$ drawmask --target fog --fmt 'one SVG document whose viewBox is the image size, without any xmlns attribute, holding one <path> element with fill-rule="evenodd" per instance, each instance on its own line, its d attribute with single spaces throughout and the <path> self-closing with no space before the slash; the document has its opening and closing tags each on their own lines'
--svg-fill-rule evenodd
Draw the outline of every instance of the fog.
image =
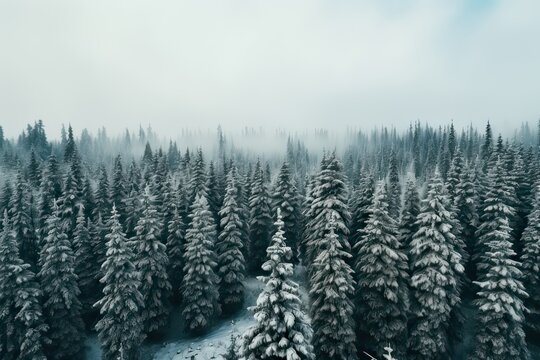
<svg viewBox="0 0 540 360">
<path fill-rule="evenodd" d="M 306 128 L 340 129 L 349 126 L 368 129 L 382 124 L 404 128 L 417 119 L 432 125 L 447 123 L 452 119 L 458 127 L 491 121 L 499 131 L 507 130 L 524 121 L 535 122 L 540 114 L 538 99 L 540 92 L 539 3 L 533 0 L 513 1 L 348 1 L 308 0 L 158 1 L 18 1 L 0 0 L 0 123 L 8 136 L 16 136 L 27 122 L 44 119 L 50 137 L 59 136 L 61 124 L 70 123 L 77 129 L 87 128 L 94 132 L 103 125 L 112 134 L 150 124 L 157 133 L 168 136 L 187 128 L 214 130 L 219 123 L 230 130 L 246 127 L 284 128 L 294 131 Z"/>
</svg>

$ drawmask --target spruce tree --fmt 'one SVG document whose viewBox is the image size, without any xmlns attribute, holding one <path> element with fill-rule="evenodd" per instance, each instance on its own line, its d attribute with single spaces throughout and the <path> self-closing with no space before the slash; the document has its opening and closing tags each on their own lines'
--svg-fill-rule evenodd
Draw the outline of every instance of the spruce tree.
<svg viewBox="0 0 540 360">
<path fill-rule="evenodd" d="M 266 249 L 269 245 L 272 222 L 271 220 L 269 200 L 268 192 L 260 162 L 258 160 L 255 170 L 253 183 L 251 189 L 251 195 L 249 200 L 250 214 L 249 227 L 248 266 L 251 273 L 259 275 L 261 267 L 264 262 Z"/>
<path fill-rule="evenodd" d="M 311 315 L 313 331 L 313 345 L 316 359 L 344 359 L 353 360 L 357 359 L 356 344 L 353 297 L 355 284 L 352 276 L 353 271 L 347 263 L 350 254 L 343 250 L 342 244 L 339 240 L 336 230 L 337 226 L 336 215 L 331 215 L 327 222 L 328 231 L 324 235 L 325 247 L 313 261 L 313 274 L 310 281 Z"/>
<path fill-rule="evenodd" d="M 80 292 L 75 271 L 75 259 L 71 244 L 63 228 L 58 208 L 55 204 L 52 213 L 47 222 L 48 233 L 40 255 L 40 263 L 41 269 L 38 275 L 44 294 L 44 312 L 49 328 L 49 336 L 52 342 L 49 350 L 50 358 L 55 359 L 70 359 L 77 356 L 82 348 L 83 333 L 84 327 L 81 315 L 81 304 L 79 298 Z"/>
<path fill-rule="evenodd" d="M 403 357 L 406 352 L 406 345 L 402 340 L 407 337 L 407 318 L 409 307 L 408 280 L 408 259 L 403 247 L 397 236 L 397 221 L 390 216 L 387 194 L 383 183 L 379 185 L 377 191 L 370 207 L 370 217 L 364 230 L 362 239 L 355 245 L 358 249 L 355 269 L 357 278 L 356 299 L 357 324 L 362 332 L 368 334 L 371 341 L 366 344 L 366 348 L 370 348 L 376 353 L 382 353 L 384 347 L 388 345 L 396 351 L 398 357 Z"/>
<path fill-rule="evenodd" d="M 73 132 L 71 125 L 69 125 L 68 128 L 68 135 L 67 140 L 65 144 L 64 151 L 64 162 L 68 163 L 69 162 L 71 161 L 76 151 L 76 147 Z"/>
<path fill-rule="evenodd" d="M 102 217 L 106 217 L 110 213 L 111 207 L 110 199 L 109 194 L 109 183 L 108 174 L 106 169 L 103 163 L 99 168 L 98 184 L 95 195 L 95 200 L 96 204 L 95 209 L 95 219 L 97 219 L 97 215 L 101 214 Z"/>
<path fill-rule="evenodd" d="M 430 180 L 427 197 L 422 202 L 421 211 L 417 219 L 419 229 L 413 237 L 410 249 L 411 265 L 411 282 L 410 287 L 411 307 L 409 337 L 409 359 L 415 360 L 434 359 L 447 359 L 451 353 L 449 334 L 449 327 L 452 311 L 459 302 L 460 277 L 464 270 L 461 256 L 455 245 L 456 241 L 452 228 L 455 221 L 452 214 L 447 194 L 439 174 L 436 172 L 434 177 Z"/>
<path fill-rule="evenodd" d="M 292 249 L 286 245 L 283 230 L 284 225 L 278 208 L 275 225 L 277 229 L 267 250 L 267 260 L 262 266 L 263 270 L 270 274 L 266 276 L 260 276 L 259 279 L 264 282 L 265 286 L 258 298 L 256 306 L 250 308 L 257 323 L 247 330 L 243 336 L 243 340 L 241 352 L 241 359 L 248 360 L 261 360 L 265 359 L 280 360 L 288 360 L 295 359 L 300 360 L 315 359 L 311 343 L 312 331 L 306 316 L 301 308 L 301 303 L 298 284 L 289 279 L 293 273 L 293 264 L 289 262 L 292 256 Z"/>
<path fill-rule="evenodd" d="M 220 301 L 221 307 L 224 313 L 229 313 L 238 310 L 242 304 L 244 299 L 244 287 L 243 283 L 245 275 L 245 260 L 242 252 L 243 248 L 242 236 L 241 232 L 242 226 L 240 216 L 241 209 L 238 205 L 237 200 L 237 189 L 235 176 L 233 171 L 230 171 L 227 177 L 227 183 L 226 192 L 223 205 L 219 213 L 221 229 L 216 246 L 216 253 L 218 254 L 216 271 L 220 279 L 219 286 Z"/>
<path fill-rule="evenodd" d="M 168 259 L 168 276 L 171 284 L 172 294 L 172 299 L 178 302 L 180 293 L 179 291 L 183 276 L 183 271 L 184 263 L 183 258 L 185 243 L 185 225 L 181 215 L 180 214 L 177 206 L 175 206 L 173 215 L 169 223 L 169 233 L 166 246 Z"/>
<path fill-rule="evenodd" d="M 350 202 L 351 215 L 350 230 L 351 246 L 354 246 L 360 239 L 362 235 L 362 231 L 365 227 L 370 215 L 369 210 L 375 190 L 375 182 L 372 174 L 368 173 L 361 179 L 359 187 L 352 194 Z"/>
<path fill-rule="evenodd" d="M 125 202 L 127 195 L 126 185 L 123 172 L 122 159 L 120 155 L 118 155 L 115 160 L 112 175 L 112 179 L 110 191 L 110 202 L 116 206 L 116 210 L 118 214 L 120 219 L 120 223 L 124 223 L 126 215 L 126 206 Z M 104 217 L 109 214 L 103 214 Z"/>
<path fill-rule="evenodd" d="M 160 241 L 161 231 L 161 224 L 159 220 L 157 211 L 154 204 L 154 198 L 147 185 L 142 201 L 143 207 L 142 215 L 135 228 L 136 234 L 132 241 L 132 245 L 134 250 L 134 264 L 141 277 L 141 282 L 140 291 L 143 297 L 145 307 L 142 313 L 144 324 L 144 330 L 146 334 L 160 330 L 167 322 L 169 312 L 168 299 L 171 289 L 167 271 L 168 261 L 166 250 L 166 246 Z"/>
<path fill-rule="evenodd" d="M 139 275 L 134 264 L 134 255 L 129 246 L 119 220 L 119 215 L 113 205 L 112 215 L 108 223 L 109 232 L 106 236 L 107 242 L 107 249 L 106 258 L 101 270 L 103 276 L 100 281 L 104 284 L 103 296 L 94 306 L 100 309 L 101 319 L 97 322 L 96 327 L 103 351 L 103 358 L 107 360 L 128 359 L 138 359 L 139 348 L 144 338 L 144 327 L 142 314 L 144 307 L 143 297 L 139 290 L 141 285 Z"/>
<path fill-rule="evenodd" d="M 417 186 L 416 185 L 416 181 L 412 177 L 407 180 L 405 189 L 403 206 L 402 207 L 401 214 L 399 222 L 398 235 L 399 242 L 406 251 L 408 253 L 411 247 L 411 244 L 414 236 L 418 230 L 417 217 L 420 212 L 420 200 Z M 408 258 L 409 264 L 409 270 L 412 269 L 411 257 Z"/>
<path fill-rule="evenodd" d="M 26 360 L 46 360 L 44 349 L 48 341 L 46 333 L 48 329 L 44 322 L 41 305 L 42 293 L 35 279 L 35 275 L 30 269 L 30 265 L 24 263 L 20 258 L 14 231 L 12 229 L 8 219 L 7 212 L 4 212 L 3 229 L 0 237 L 0 358 L 7 360 L 15 359 Z"/>
<path fill-rule="evenodd" d="M 216 235 L 214 222 L 205 197 L 197 195 L 192 206 L 190 217 L 191 221 L 186 234 L 186 242 L 184 254 L 184 276 L 181 289 L 184 306 L 182 314 L 185 318 L 186 330 L 193 334 L 200 334 L 207 330 L 213 319 L 220 313 L 218 284 L 219 280 L 216 274 L 216 254 L 214 250 L 214 246 Z"/>
<path fill-rule="evenodd" d="M 540 335 L 540 239 L 540 193 L 538 185 L 537 187 L 533 209 L 528 218 L 528 225 L 523 233 L 522 239 L 523 247 L 523 253 L 520 259 L 522 263 L 523 283 L 529 296 L 525 300 L 525 304 L 527 309 L 526 316 L 525 328 L 530 335 L 534 338 Z"/>
<path fill-rule="evenodd" d="M 387 183 L 388 189 L 388 195 L 389 213 L 392 218 L 397 219 L 399 215 L 399 211 L 401 202 L 401 188 L 399 176 L 399 173 L 396 155 L 393 149 L 390 156 L 390 164 Z"/>
<path fill-rule="evenodd" d="M 197 156 L 191 170 L 191 175 L 189 183 L 189 203 L 192 205 L 197 195 L 203 196 L 206 198 L 208 193 L 206 168 L 203 154 L 202 149 L 199 148 L 197 152 Z"/>
<path fill-rule="evenodd" d="M 276 181 L 272 196 L 272 207 L 274 211 L 278 208 L 280 208 L 284 224 L 285 237 L 289 246 L 293 251 L 293 256 L 292 260 L 293 264 L 298 263 L 298 247 L 300 240 L 301 218 L 301 204 L 298 192 L 292 178 L 288 162 L 284 162 L 282 165 Z"/>
<path fill-rule="evenodd" d="M 515 253 L 512 249 L 510 230 L 508 216 L 502 216 L 493 219 L 488 231 L 483 234 L 483 253 L 480 259 L 479 268 L 482 274 L 481 281 L 474 282 L 479 288 L 477 298 L 474 302 L 478 312 L 478 320 L 473 351 L 469 358 L 483 360 L 502 359 L 530 359 L 523 329 L 524 311 L 523 299 L 527 294 L 521 280 L 522 274 L 519 268 L 522 264 L 512 259 Z M 489 195 L 485 207 L 492 206 Z"/>
</svg>

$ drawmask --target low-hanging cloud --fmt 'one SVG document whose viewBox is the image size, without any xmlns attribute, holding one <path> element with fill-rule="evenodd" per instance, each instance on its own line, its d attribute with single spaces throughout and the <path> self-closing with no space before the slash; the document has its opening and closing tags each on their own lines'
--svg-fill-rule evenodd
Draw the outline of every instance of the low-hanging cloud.
<svg viewBox="0 0 540 360">
<path fill-rule="evenodd" d="M 162 135 L 187 127 L 213 128 L 221 123 L 224 127 L 262 126 L 298 129 L 306 127 L 370 127 L 384 124 L 402 127 L 417 119 L 435 124 L 445 123 L 452 119 L 459 126 L 490 120 L 502 130 L 523 121 L 536 121 L 540 112 L 540 48 L 537 44 L 540 33 L 540 24 L 536 17 L 540 10 L 540 3 L 531 0 L 515 1 L 354 1 L 308 0 L 156 1 L 0 1 L 0 122 L 8 135 L 13 136 L 28 122 L 43 118 L 50 131 L 57 134 L 62 123 L 92 130 L 104 125 L 113 133 L 125 128 L 149 124 Z"/>
</svg>

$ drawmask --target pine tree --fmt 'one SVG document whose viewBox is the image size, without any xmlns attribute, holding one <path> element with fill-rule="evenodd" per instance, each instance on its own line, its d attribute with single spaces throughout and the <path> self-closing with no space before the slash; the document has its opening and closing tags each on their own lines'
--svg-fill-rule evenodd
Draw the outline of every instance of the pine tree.
<svg viewBox="0 0 540 360">
<path fill-rule="evenodd" d="M 15 234 L 12 229 L 7 216 L 7 212 L 4 212 L 3 229 L 0 235 L 0 310 L 0 358 L 6 360 L 16 359 L 25 360 L 46 360 L 44 353 L 44 348 L 48 341 L 46 334 L 48 329 L 43 320 L 41 305 L 41 298 L 42 294 L 35 279 L 35 275 L 30 269 L 30 265 L 26 264 L 20 259 Z"/>
<path fill-rule="evenodd" d="M 350 201 L 351 217 L 350 227 L 351 241 L 351 246 L 354 246 L 360 239 L 362 235 L 362 231 L 365 227 L 370 215 L 369 210 L 375 190 L 375 182 L 372 174 L 368 173 L 362 178 L 360 185 L 353 193 Z"/>
<path fill-rule="evenodd" d="M 250 272 L 256 274 L 260 273 L 261 266 L 264 262 L 266 249 L 270 241 L 270 235 L 272 223 L 271 219 L 268 192 L 264 178 L 264 173 L 258 160 L 255 170 L 253 183 L 251 189 L 251 195 L 249 199 L 250 215 L 249 225 L 248 264 Z"/>
<path fill-rule="evenodd" d="M 46 222 L 52 212 L 52 204 L 62 195 L 62 183 L 60 175 L 58 162 L 55 156 L 51 155 L 48 160 L 47 166 L 44 171 L 43 178 L 41 185 L 39 201 L 39 226 L 38 233 L 40 242 L 42 243 L 47 235 L 47 227 Z"/>
<path fill-rule="evenodd" d="M 406 183 L 404 198 L 399 224 L 398 233 L 398 238 L 401 245 L 408 253 L 411 247 L 411 244 L 414 236 L 418 230 L 417 217 L 420 212 L 420 200 L 418 190 L 414 178 L 409 178 Z M 408 258 L 409 264 L 409 270 L 412 269 L 411 257 Z"/>
<path fill-rule="evenodd" d="M 358 256 L 355 269 L 357 277 L 356 299 L 357 323 L 361 331 L 368 334 L 371 341 L 365 346 L 379 353 L 388 345 L 397 351 L 398 357 L 403 357 L 407 346 L 402 340 L 407 337 L 407 318 L 409 307 L 408 280 L 408 259 L 402 245 L 397 239 L 397 221 L 389 215 L 387 195 L 384 184 L 380 184 L 370 207 L 370 217 L 364 230 L 362 239 L 356 244 Z"/>
<path fill-rule="evenodd" d="M 223 359 L 224 360 L 239 360 L 239 336 L 233 333 L 232 332 L 229 345 L 225 353 L 221 355 Z"/>
<path fill-rule="evenodd" d="M 244 299 L 244 287 L 243 283 L 245 275 L 245 260 L 242 252 L 243 246 L 241 230 L 242 226 L 240 218 L 240 212 L 242 211 L 237 202 L 237 187 L 234 172 L 230 171 L 227 177 L 227 183 L 226 192 L 223 205 L 219 213 L 221 229 L 216 246 L 216 253 L 218 254 L 216 271 L 220 279 L 219 286 L 220 301 L 221 307 L 224 313 L 229 313 L 238 310 L 242 304 Z"/>
<path fill-rule="evenodd" d="M 174 208 L 174 213 L 169 223 L 169 233 L 166 246 L 168 259 L 168 275 L 173 293 L 172 296 L 173 300 L 178 301 L 180 295 L 179 291 L 183 277 L 183 271 L 184 263 L 183 258 L 185 243 L 185 225 L 182 216 L 180 215 L 177 205 Z"/>
<path fill-rule="evenodd" d="M 197 156 L 191 170 L 191 177 L 189 183 L 189 203 L 192 205 L 197 195 L 203 196 L 206 198 L 208 193 L 207 182 L 206 168 L 203 155 L 202 149 L 199 148 L 197 152 Z"/>
<path fill-rule="evenodd" d="M 301 218 L 301 204 L 297 189 L 293 182 L 288 162 L 284 162 L 278 175 L 272 197 L 272 207 L 274 211 L 278 208 L 280 208 L 284 224 L 285 237 L 289 246 L 290 246 L 293 251 L 293 256 L 292 260 L 293 264 L 297 264 L 299 259 L 298 256 L 298 247 L 300 240 Z"/>
<path fill-rule="evenodd" d="M 348 194 L 345 179 L 343 175 L 343 168 L 335 153 L 332 153 L 328 158 L 324 158 L 321 162 L 321 169 L 314 183 L 311 196 L 313 199 L 306 213 L 307 221 L 304 238 L 306 253 L 306 264 L 309 270 L 314 259 L 317 258 L 319 253 L 326 248 L 327 244 L 325 235 L 329 230 L 327 225 L 329 217 L 335 217 L 335 231 L 337 238 L 341 243 L 341 249 L 350 254 L 351 250 L 348 239 L 349 232 L 348 225 L 350 221 L 350 214 L 347 203 Z"/>
<path fill-rule="evenodd" d="M 104 285 L 103 296 L 94 306 L 100 309 L 101 319 L 97 322 L 96 327 L 103 351 L 103 358 L 107 360 L 128 359 L 137 359 L 140 345 L 144 338 L 144 329 L 142 313 L 144 306 L 143 297 L 139 290 L 141 285 L 139 275 L 134 264 L 134 255 L 129 247 L 121 226 L 116 209 L 113 205 L 112 215 L 107 224 L 110 232 L 106 235 L 107 243 L 107 250 L 106 259 L 102 266 L 102 275 L 101 281 Z"/>
<path fill-rule="evenodd" d="M 47 222 L 48 232 L 40 257 L 40 268 L 39 277 L 45 300 L 44 305 L 44 312 L 49 328 L 49 335 L 52 342 L 49 352 L 52 359 L 70 359 L 77 356 L 81 352 L 84 327 L 81 316 L 81 304 L 78 297 L 80 293 L 75 272 L 75 259 L 71 244 L 63 228 L 58 208 L 55 204 L 52 214 Z"/>
<path fill-rule="evenodd" d="M 392 150 L 390 157 L 390 164 L 388 176 L 388 195 L 389 213 L 392 218 L 397 219 L 399 215 L 399 211 L 401 202 L 401 188 L 397 160 L 394 150 Z"/>
<path fill-rule="evenodd" d="M 353 360 L 357 359 L 355 340 L 355 324 L 353 316 L 354 308 L 352 299 L 355 285 L 352 275 L 353 271 L 346 261 L 350 256 L 349 252 L 344 251 L 336 233 L 336 215 L 332 215 L 328 221 L 328 231 L 324 234 L 326 246 L 315 259 L 313 265 L 313 274 L 310 282 L 311 286 L 310 292 L 312 325 L 314 333 L 313 340 L 314 349 L 316 359 L 348 359 Z"/>
<path fill-rule="evenodd" d="M 463 169 L 458 185 L 456 186 L 454 204 L 456 212 L 456 217 L 459 222 L 461 229 L 461 235 L 465 245 L 466 252 L 470 255 L 474 254 L 474 250 L 477 245 L 476 243 L 477 239 L 475 234 L 478 228 L 479 221 L 477 207 L 478 198 L 475 185 L 475 172 L 473 168 L 470 168 L 466 165 Z M 468 279 L 476 279 L 476 267 L 470 257 L 466 264 L 466 274 Z"/>
<path fill-rule="evenodd" d="M 120 219 L 120 223 L 125 223 L 126 211 L 125 200 L 127 196 L 126 186 L 124 176 L 122 163 L 122 159 L 120 155 L 118 155 L 115 160 L 113 170 L 112 177 L 112 181 L 110 191 L 110 203 L 115 204 Z M 104 217 L 106 214 L 103 214 Z"/>
<path fill-rule="evenodd" d="M 99 213 L 103 217 L 109 214 L 111 209 L 111 205 L 109 195 L 109 185 L 108 174 L 106 169 L 103 163 L 99 168 L 99 172 L 98 185 L 96 190 L 95 199 L 96 204 L 95 209 L 95 218 L 96 220 Z"/>
<path fill-rule="evenodd" d="M 524 313 L 525 309 L 522 300 L 527 294 L 521 281 L 522 274 L 519 268 L 522 264 L 511 259 L 516 253 L 512 250 L 509 222 L 507 216 L 502 215 L 494 220 L 489 231 L 484 233 L 484 252 L 480 260 L 479 269 L 483 275 L 480 281 L 474 283 L 480 288 L 474 303 L 478 312 L 478 321 L 473 352 L 469 359 L 525 359 L 530 359 L 523 329 Z M 489 201 L 485 207 L 491 206 Z"/>
<path fill-rule="evenodd" d="M 142 200 L 143 210 L 142 214 L 135 228 L 136 234 L 132 241 L 132 245 L 134 250 L 134 264 L 141 277 L 141 284 L 140 291 L 143 297 L 145 307 L 142 314 L 144 323 L 144 329 L 147 334 L 160 330 L 167 322 L 169 312 L 168 299 L 171 290 L 171 286 L 167 275 L 168 260 L 166 250 L 166 246 L 160 241 L 161 229 L 157 211 L 153 202 L 153 197 L 148 186 L 147 186 Z"/>
<path fill-rule="evenodd" d="M 17 172 L 15 184 L 9 204 L 9 214 L 12 227 L 19 242 L 20 255 L 23 261 L 35 268 L 38 256 L 38 247 L 36 235 L 34 227 L 33 220 L 30 215 L 30 211 L 29 188 L 20 171 Z"/>
<path fill-rule="evenodd" d="M 192 206 L 190 217 L 191 221 L 186 236 L 186 243 L 184 255 L 184 276 L 181 289 L 184 305 L 183 314 L 185 318 L 186 330 L 193 334 L 200 334 L 207 330 L 213 319 L 220 313 L 218 284 L 219 280 L 215 272 L 217 264 L 214 246 L 216 234 L 212 215 L 208 208 L 208 204 L 204 196 L 197 196 Z"/>
<path fill-rule="evenodd" d="M 435 176 L 431 179 L 426 199 L 422 200 L 421 210 L 417 222 L 419 229 L 413 237 L 410 249 L 410 255 L 412 264 L 410 289 L 411 303 L 411 308 L 409 338 L 409 359 L 446 359 L 451 354 L 449 334 L 449 325 L 452 311 L 459 302 L 459 283 L 461 274 L 464 270 L 461 256 L 455 245 L 456 241 L 452 227 L 455 222 L 451 212 L 450 205 L 445 189 L 439 174 L 436 172 Z"/>
<path fill-rule="evenodd" d="M 219 187 L 218 178 L 214 167 L 214 163 L 211 161 L 209 165 L 208 175 L 207 180 L 206 186 L 207 190 L 207 197 L 209 208 L 212 213 L 217 224 L 219 224 L 219 212 L 222 204 L 222 200 L 219 191 Z"/>
<path fill-rule="evenodd" d="M 529 296 L 525 300 L 525 304 L 527 309 L 525 327 L 528 333 L 535 337 L 540 335 L 540 240 L 540 188 L 537 186 L 533 209 L 528 218 L 528 225 L 523 233 L 522 239 L 523 245 L 523 253 L 520 259 L 522 263 L 523 279 L 523 283 Z"/>
<path fill-rule="evenodd" d="M 290 280 L 293 273 L 293 264 L 289 262 L 292 256 L 292 249 L 286 245 L 284 235 L 284 225 L 278 208 L 276 225 L 277 230 L 267 250 L 267 260 L 261 267 L 270 275 L 258 277 L 266 284 L 258 298 L 256 306 L 250 308 L 254 315 L 256 324 L 247 330 L 243 336 L 241 353 L 244 360 L 261 360 L 265 359 L 280 360 L 293 360 L 314 359 L 313 349 L 311 345 L 312 331 L 306 316 L 302 310 L 298 284 Z"/>
<path fill-rule="evenodd" d="M 93 252 L 92 240 L 89 228 L 91 224 L 90 220 L 86 220 L 84 208 L 81 206 L 77 215 L 76 226 L 74 233 L 73 246 L 75 257 L 75 272 L 78 278 L 78 283 L 81 294 L 82 314 L 86 316 L 92 309 L 92 304 L 96 301 L 95 297 L 99 289 L 96 283 L 98 275 L 96 271 L 96 259 Z"/>
<path fill-rule="evenodd" d="M 36 158 L 35 152 L 33 148 L 30 155 L 30 158 L 27 170 L 28 178 L 28 179 L 31 185 L 36 188 L 40 186 L 41 180 L 41 175 L 40 166 Z"/>
<path fill-rule="evenodd" d="M 461 153 L 458 149 L 453 159 L 448 175 L 446 183 L 448 192 L 452 201 L 454 200 L 457 195 L 459 183 L 463 176 L 463 159 Z"/>
<path fill-rule="evenodd" d="M 66 143 L 64 149 L 64 162 L 68 163 L 69 161 L 70 163 L 76 151 L 76 147 L 74 139 L 73 130 L 70 124 L 68 127 L 68 135 Z"/>
</svg>

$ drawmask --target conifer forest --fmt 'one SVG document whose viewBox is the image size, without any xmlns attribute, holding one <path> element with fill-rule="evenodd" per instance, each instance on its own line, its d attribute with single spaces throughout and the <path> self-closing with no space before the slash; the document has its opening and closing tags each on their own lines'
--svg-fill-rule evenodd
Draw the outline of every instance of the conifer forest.
<svg viewBox="0 0 540 360">
<path fill-rule="evenodd" d="M 9 137 L 0 132 L 0 360 L 145 360 L 213 359 L 232 360 L 452 360 L 540 360 L 540 125 L 519 124 L 513 132 L 502 132 L 488 122 L 459 128 L 451 122 L 437 127 L 414 121 L 404 130 L 382 126 L 372 129 L 272 131 L 247 127 L 237 132 L 221 127 L 204 131 L 187 130 L 163 135 L 149 128 L 127 129 L 120 135 L 109 135 L 104 127 L 97 134 L 65 124 L 60 134 L 49 134 L 42 120 L 21 127 L 18 137 Z"/>
</svg>

